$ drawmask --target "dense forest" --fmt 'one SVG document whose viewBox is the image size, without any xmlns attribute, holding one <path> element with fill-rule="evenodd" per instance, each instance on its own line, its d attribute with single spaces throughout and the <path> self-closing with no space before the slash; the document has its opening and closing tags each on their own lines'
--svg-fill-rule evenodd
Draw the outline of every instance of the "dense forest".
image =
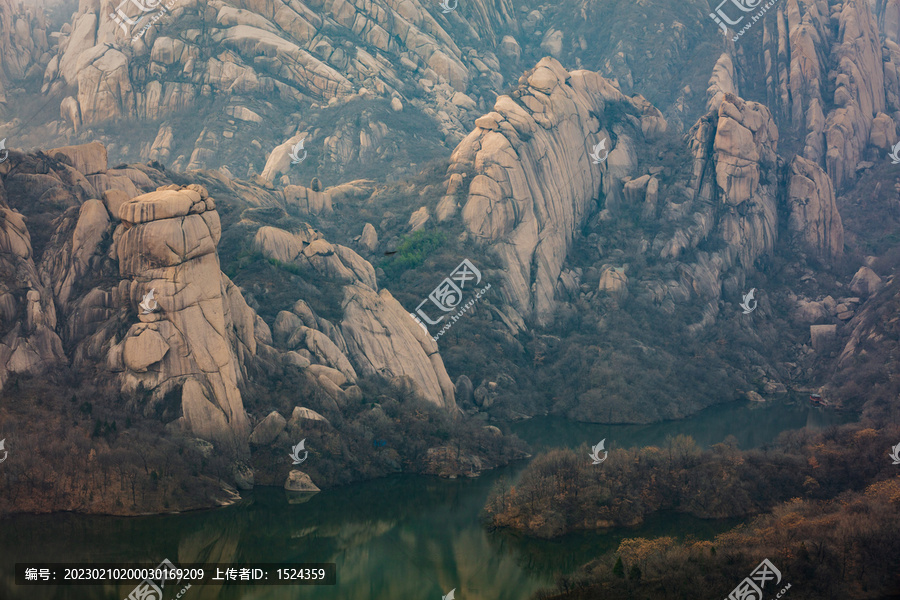
<svg viewBox="0 0 900 600">
<path fill-rule="evenodd" d="M 156 414 L 146 415 L 134 406 L 144 399 L 141 395 L 110 397 L 101 394 L 73 394 L 58 385 L 30 378 L 15 379 L 10 385 L 24 401 L 8 406 L 3 425 L 7 436 L 16 440 L 15 456 L 0 473 L 0 514 L 21 511 L 40 513 L 66 510 L 121 515 L 183 511 L 207 507 L 211 501 L 225 505 L 239 498 L 239 490 L 230 484 L 239 474 L 235 469 L 253 470 L 256 484 L 281 485 L 291 467 L 290 446 L 305 438 L 310 458 L 303 467 L 323 489 L 400 472 L 429 474 L 450 477 L 471 475 L 524 456 L 524 443 L 473 420 L 456 419 L 410 393 L 375 381 L 360 381 L 363 396 L 342 412 L 304 378 L 285 375 L 277 386 L 256 388 L 257 399 L 266 408 L 289 416 L 299 398 L 325 415 L 326 421 L 291 420 L 282 436 L 272 445 L 257 447 L 249 458 L 161 425 Z"/>
<path fill-rule="evenodd" d="M 789 583 L 791 574 L 806 585 L 791 596 L 795 598 L 873 597 L 900 589 L 900 569 L 896 560 L 883 559 L 897 556 L 900 545 L 900 475 L 887 454 L 900 437 L 900 427 L 854 424 L 816 432 L 802 429 L 783 433 L 774 446 L 743 452 L 727 441 L 703 450 L 688 436 L 669 438 L 662 447 L 609 450 L 608 459 L 597 466 L 588 459 L 588 448 L 554 450 L 533 459 L 514 486 L 502 482 L 493 491 L 482 514 L 489 527 L 514 530 L 534 537 L 557 537 L 575 531 L 639 525 L 647 515 L 659 511 L 677 511 L 704 518 L 755 517 L 751 522 L 719 536 L 713 541 L 666 538 L 624 540 L 616 552 L 599 557 L 575 575 L 559 578 L 559 589 L 542 597 L 574 599 L 604 597 L 629 598 L 689 598 L 698 590 L 719 590 L 724 597 L 764 557 L 777 562 Z"/>
<path fill-rule="evenodd" d="M 768 559 L 781 573 L 781 583 L 769 582 L 763 589 L 766 598 L 772 598 L 789 586 L 784 595 L 793 600 L 828 600 L 840 598 L 895 598 L 900 586 L 900 569 L 896 558 L 900 550 L 900 478 L 895 477 L 872 484 L 858 492 L 845 492 L 829 500 L 812 500 L 797 498 L 779 504 L 769 513 L 709 541 L 685 540 L 677 541 L 670 537 L 652 539 L 625 539 L 615 552 L 607 554 L 584 566 L 577 574 L 560 578 L 556 590 L 539 593 L 540 600 L 583 600 L 597 598 L 637 599 L 642 598 L 674 599 L 727 597 L 763 559 Z"/>
<path fill-rule="evenodd" d="M 900 435 L 900 428 L 894 425 L 876 428 L 855 424 L 819 432 L 800 430 L 783 433 L 775 446 L 743 452 L 727 441 L 702 451 L 690 436 L 669 437 L 662 447 L 610 450 L 608 459 L 600 465 L 591 464 L 586 447 L 579 451 L 558 448 L 532 460 L 515 486 L 497 486 L 486 504 L 485 514 L 491 527 L 515 529 L 532 536 L 550 538 L 578 530 L 638 524 L 650 513 L 668 509 L 705 518 L 745 517 L 770 510 L 777 504 L 793 498 L 829 500 L 844 490 L 860 491 L 872 483 L 898 475 L 887 454 Z"/>
</svg>

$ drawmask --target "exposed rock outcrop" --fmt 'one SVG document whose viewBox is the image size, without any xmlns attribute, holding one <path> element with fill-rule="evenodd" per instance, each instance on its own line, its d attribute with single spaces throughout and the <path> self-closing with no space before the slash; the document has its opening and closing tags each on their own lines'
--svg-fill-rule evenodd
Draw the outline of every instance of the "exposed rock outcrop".
<svg viewBox="0 0 900 600">
<path fill-rule="evenodd" d="M 290 351 L 303 348 L 321 364 L 308 366 L 323 387 L 336 399 L 344 401 L 342 386 L 355 383 L 359 374 L 380 376 L 389 379 L 408 376 L 422 397 L 447 409 L 455 409 L 453 385 L 445 369 L 436 344 L 415 322 L 388 291 L 378 293 L 373 270 L 370 264 L 350 249 L 331 245 L 315 233 L 310 245 L 299 251 L 300 245 L 307 238 L 272 227 L 261 227 L 254 238 L 258 249 L 266 255 L 297 264 L 345 282 L 342 301 L 343 317 L 337 325 L 319 317 L 302 301 L 296 302 L 292 312 L 282 311 L 276 318 L 274 336 L 276 343 Z"/>
<path fill-rule="evenodd" d="M 344 317 L 340 327 L 350 355 L 363 374 L 393 377 L 409 376 L 425 398 L 449 410 L 455 409 L 454 386 L 447 373 L 435 342 L 412 318 L 386 289 L 376 294 L 372 289 L 358 284 L 345 287 L 343 306 Z"/>
<path fill-rule="evenodd" d="M 320 488 L 314 484 L 308 474 L 298 470 L 291 470 L 284 484 L 284 489 L 293 492 L 316 492 L 320 491 Z"/>
<path fill-rule="evenodd" d="M 479 47 L 459 47 L 457 29 L 440 16 L 440 9 L 420 0 L 397 3 L 386 0 L 314 3 L 306 2 L 279 3 L 277 8 L 230 0 L 212 3 L 184 0 L 168 10 L 178 18 L 156 20 L 161 6 L 151 8 L 136 25 L 142 9 L 133 3 L 81 2 L 70 27 L 60 32 L 53 56 L 45 61 L 43 92 L 53 94 L 75 89 L 74 95 L 64 97 L 60 111 L 71 130 L 81 130 L 114 118 L 158 119 L 185 109 L 194 110 L 210 96 L 233 96 L 225 113 L 234 120 L 258 124 L 264 119 L 256 112 L 274 94 L 295 103 L 334 105 L 360 99 L 397 100 L 414 87 L 418 110 L 433 120 L 444 135 L 460 140 L 473 105 L 453 100 L 455 93 L 463 96 L 477 76 L 492 79 L 499 88 L 503 81 L 494 49 L 499 45 L 497 30 L 517 31 L 516 13 L 510 1 L 474 0 L 467 11 L 454 12 L 453 24 L 459 24 L 465 40 Z M 184 141 L 171 137 L 172 123 L 163 123 L 141 150 L 143 159 L 175 159 L 180 166 L 194 169 L 220 166 L 210 164 L 222 148 L 222 124 L 209 122 L 186 152 Z M 16 50 L 5 55 L 20 78 L 29 64 L 50 49 L 45 37 L 16 39 Z M 278 165 L 266 165 L 266 179 L 285 162 L 287 148 L 276 150 Z M 326 141 L 338 143 L 327 152 L 349 143 L 342 134 Z M 233 137 L 236 128 L 224 125 L 224 138 Z M 206 53 L 210 43 L 226 54 Z M 36 23 L 34 31 L 46 31 Z"/>
<path fill-rule="evenodd" d="M 860 0 L 846 0 L 830 13 L 823 4 L 810 0 L 791 0 L 778 6 L 774 32 L 771 21 L 765 23 L 768 42 L 766 67 L 770 96 L 789 120 L 806 132 L 805 145 L 801 155 L 825 169 L 837 190 L 854 178 L 857 165 L 862 161 L 866 146 L 871 142 L 882 148 L 897 137 L 894 131 L 897 112 L 900 108 L 900 81 L 897 74 L 900 52 L 886 64 L 882 57 L 892 53 L 888 48 L 883 51 L 876 19 L 871 11 L 875 4 Z M 883 14 L 890 24 L 889 9 Z"/>
<path fill-rule="evenodd" d="M 817 351 L 821 351 L 827 348 L 829 344 L 833 342 L 836 338 L 836 325 L 831 324 L 829 325 L 814 325 L 810 326 L 810 338 L 812 348 Z"/>
<path fill-rule="evenodd" d="M 626 124 L 601 123 L 596 117 L 610 104 L 631 104 L 651 130 L 662 120 L 659 110 L 645 106 L 641 99 L 628 99 L 610 82 L 590 71 L 567 72 L 557 61 L 546 57 L 522 81 L 514 96 L 499 96 L 493 111 L 475 121 L 477 127 L 453 152 L 448 176 L 468 174 L 466 197 L 462 215 L 466 228 L 475 239 L 488 244 L 503 267 L 499 274 L 505 280 L 502 292 L 506 301 L 521 315 L 544 323 L 553 312 L 556 285 L 575 232 L 591 213 L 601 190 L 613 195 L 618 188 L 616 178 L 630 174 L 635 160 L 628 136 L 643 137 L 642 129 Z M 611 140 L 614 132 L 617 140 L 606 164 L 591 165 L 590 150 L 603 139 Z"/>
<path fill-rule="evenodd" d="M 266 445 L 272 443 L 281 432 L 285 429 L 287 422 L 277 411 L 273 411 L 264 419 L 257 424 L 250 436 L 249 440 L 251 444 L 258 445 Z"/>
<path fill-rule="evenodd" d="M 16 373 L 38 375 L 50 368 L 67 362 L 60 339 L 56 332 L 57 316 L 52 290 L 43 286 L 34 260 L 30 236 L 22 215 L 8 207 L 0 199 L 0 275 L 0 316 L 3 330 L 5 334 L 0 342 L 0 390 L 4 386 L 9 376 Z"/>
<path fill-rule="evenodd" d="M 366 223 L 362 232 L 359 242 L 360 248 L 366 252 L 370 253 L 374 252 L 378 245 L 378 235 L 373 225 L 369 223 Z"/>
<path fill-rule="evenodd" d="M 122 220 L 115 233 L 115 249 L 121 275 L 130 280 L 128 291 L 135 307 L 143 295 L 154 289 L 160 311 L 139 315 L 141 322 L 131 326 L 123 344 L 122 354 L 126 369 L 120 376 L 124 390 L 135 390 L 140 385 L 160 396 L 174 387 L 182 386 L 183 421 L 186 428 L 203 438 L 243 445 L 249 433 L 247 419 L 238 385 L 240 376 L 235 366 L 236 358 L 226 331 L 226 279 L 220 270 L 216 247 L 222 233 L 217 211 L 207 209 L 207 194 L 204 188 L 170 186 L 138 197 L 121 206 L 119 215 Z M 148 364 L 148 353 L 153 347 L 160 347 L 149 355 L 160 360 Z"/>
<path fill-rule="evenodd" d="M 811 161 L 800 156 L 796 156 L 789 166 L 787 197 L 789 216 L 788 226 L 795 239 L 821 259 L 834 260 L 843 257 L 843 226 L 835 201 L 833 187 L 830 180 L 822 169 Z"/>
<path fill-rule="evenodd" d="M 0 11 L 5 17 L 0 24 L 0 54 L 3 58 L 4 67 L 0 72 L 0 104 L 7 104 L 6 90 L 10 87 L 11 80 L 17 80 L 39 73 L 40 58 L 49 50 L 48 35 L 50 31 L 50 22 L 40 7 L 36 7 L 29 3 L 24 3 L 18 0 L 0 0 Z"/>
<path fill-rule="evenodd" d="M 870 296 L 879 290 L 883 285 L 882 279 L 870 268 L 864 266 L 859 269 L 854 276 L 850 284 L 851 291 L 862 296 Z"/>
</svg>

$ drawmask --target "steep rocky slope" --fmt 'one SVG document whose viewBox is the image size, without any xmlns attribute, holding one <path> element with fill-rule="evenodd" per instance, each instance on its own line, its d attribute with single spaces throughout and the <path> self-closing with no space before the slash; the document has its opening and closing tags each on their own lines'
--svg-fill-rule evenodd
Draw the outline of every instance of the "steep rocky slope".
<svg viewBox="0 0 900 600">
<path fill-rule="evenodd" d="M 570 0 L 559 5 L 513 4 L 507 0 L 464 2 L 446 12 L 435 2 L 356 1 L 352 2 L 265 2 L 180 0 L 165 11 L 150 9 L 143 15 L 136 4 L 97 0 L 70 4 L 78 9 L 60 30 L 22 42 L 17 52 L 29 49 L 27 66 L 21 58 L 12 70 L 18 80 L 30 69 L 17 100 L 39 95 L 48 106 L 29 127 L 15 132 L 17 147 L 42 147 L 100 140 L 125 161 L 158 160 L 176 169 L 221 168 L 242 177 L 262 172 L 270 150 L 295 137 L 304 138 L 311 157 L 300 170 L 303 177 L 384 176 L 377 166 L 388 162 L 407 176 L 426 160 L 446 155 L 471 129 L 473 123 L 525 69 L 547 54 L 618 78 L 626 90 L 633 90 L 636 68 L 652 90 L 664 84 L 666 99 L 695 93 L 679 82 L 702 82 L 701 68 L 681 61 L 713 37 L 704 27 L 702 0 L 660 13 L 648 6 L 635 13 L 628 1 L 601 8 L 583 0 Z M 666 57 L 665 62 L 630 56 L 636 35 L 646 37 L 646 51 Z M 12 101 L 8 107 L 22 121 L 36 118 L 34 109 Z M 696 114 L 682 103 L 675 121 L 693 119 Z M 18 25 L 18 36 L 46 28 L 35 21 L 30 28 Z M 586 23 L 604 22 L 604 34 L 597 37 Z M 122 128 L 123 118 L 142 120 L 140 128 Z M 40 16 L 23 10 L 17 17 L 23 24 Z M 672 35 L 649 35 L 662 27 Z M 19 6 L 11 2 L 7 10 L 15 15 Z"/>
<path fill-rule="evenodd" d="M 247 441 L 266 451 L 287 447 L 292 437 L 277 437 L 287 421 L 270 436 L 273 400 L 260 402 L 259 393 L 288 377 L 306 382 L 289 396 L 295 420 L 351 417 L 373 396 L 372 387 L 436 407 L 441 414 L 456 418 L 455 392 L 436 347 L 385 289 L 379 293 L 372 266 L 349 248 L 332 244 L 298 219 L 289 220 L 298 233 L 255 222 L 255 211 L 284 211 L 285 198 L 256 188 L 256 193 L 226 192 L 220 175 L 202 178 L 220 194 L 217 202 L 204 185 L 170 183 L 166 172 L 144 165 L 108 169 L 106 148 L 95 143 L 34 154 L 13 153 L 2 165 L 0 304 L 2 308 L 0 394 L 15 396 L 31 377 L 59 386 L 75 378 L 69 389 L 76 395 L 90 392 L 100 409 L 104 398 L 120 398 L 104 409 L 139 421 L 148 418 L 167 425 L 168 434 L 213 443 L 219 453 L 232 457 L 234 480 L 240 488 L 252 485 L 254 476 L 244 461 L 252 460 Z M 289 269 L 287 277 L 301 283 L 289 307 L 267 323 L 248 303 L 239 287 L 222 272 L 218 250 L 223 233 L 220 211 L 224 206 L 233 230 L 265 261 Z M 332 321 L 321 317 L 303 300 L 308 289 L 321 295 L 326 289 L 338 302 Z M 490 466 L 492 458 L 466 458 L 476 470 Z M 456 466 L 434 466 L 435 472 L 452 473 Z M 260 468 L 267 481 L 274 483 L 268 465 Z M 99 419 L 95 436 L 107 426 Z"/>
</svg>

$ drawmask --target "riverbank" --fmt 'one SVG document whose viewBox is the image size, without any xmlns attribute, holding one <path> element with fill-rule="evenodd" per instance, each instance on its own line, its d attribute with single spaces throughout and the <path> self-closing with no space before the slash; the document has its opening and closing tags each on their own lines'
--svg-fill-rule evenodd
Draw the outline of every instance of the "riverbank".
<svg viewBox="0 0 900 600">
<path fill-rule="evenodd" d="M 684 514 L 661 512 L 648 516 L 640 527 L 578 532 L 553 540 L 533 539 L 501 531 L 488 532 L 478 518 L 493 488 L 505 481 L 517 481 L 527 462 L 518 462 L 474 478 L 443 479 L 429 476 L 400 474 L 322 491 L 301 504 L 292 504 L 288 493 L 274 488 L 254 489 L 234 506 L 180 514 L 143 517 L 101 517 L 62 513 L 43 515 L 18 515 L 3 519 L 0 529 L 0 548 L 12 549 L 0 555 L 0 596 L 6 600 L 50 600 L 64 593 L 65 600 L 120 600 L 130 591 L 77 586 L 62 591 L 52 587 L 29 588 L 26 594 L 11 584 L 14 562 L 36 561 L 127 562 L 159 563 L 165 557 L 177 564 L 201 562 L 336 562 L 339 586 L 303 588 L 304 597 L 316 600 L 392 600 L 398 598 L 439 597 L 456 587 L 458 597 L 467 600 L 524 600 L 592 560 L 615 551 L 624 539 L 671 537 L 677 539 L 711 540 L 738 525 L 736 520 L 701 519 Z M 744 405 L 732 405 L 651 430 L 655 438 L 708 430 L 715 444 L 734 434 L 744 443 L 747 423 Z M 242 586 L 203 591 L 219 600 L 241 600 L 261 596 L 269 600 L 293 600 L 295 588 Z M 777 424 L 794 424 L 793 408 L 771 405 L 756 412 L 766 440 L 778 435 Z M 624 432 L 615 436 L 615 444 L 627 448 L 644 442 L 640 429 L 626 436 Z M 185 600 L 202 595 L 192 588 Z M 383 451 L 371 445 L 368 453 Z"/>
<path fill-rule="evenodd" d="M 485 508 L 491 528 L 508 528 L 530 536 L 551 539 L 574 531 L 638 525 L 648 515 L 661 510 L 672 510 L 703 518 L 745 518 L 771 510 L 775 504 L 794 498 L 829 500 L 846 491 L 857 491 L 892 476 L 896 470 L 883 456 L 900 436 L 900 426 L 872 427 L 859 424 L 850 424 L 820 432 L 805 430 L 791 431 L 767 448 L 741 451 L 732 439 L 704 449 L 689 436 L 680 435 L 663 440 L 658 446 L 613 450 L 599 464 L 590 462 L 587 443 L 577 450 L 555 449 L 533 458 L 517 483 L 494 491 Z"/>
</svg>

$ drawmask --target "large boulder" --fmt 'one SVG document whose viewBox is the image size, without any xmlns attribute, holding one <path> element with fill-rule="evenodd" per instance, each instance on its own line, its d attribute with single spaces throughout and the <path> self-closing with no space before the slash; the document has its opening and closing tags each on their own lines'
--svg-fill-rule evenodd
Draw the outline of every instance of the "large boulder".
<svg viewBox="0 0 900 600">
<path fill-rule="evenodd" d="M 300 406 L 294 408 L 288 426 L 292 428 L 302 427 L 302 420 L 318 422 L 323 422 L 329 425 L 331 425 L 330 421 L 322 415 L 317 412 L 305 407 L 298 407 Z"/>
<path fill-rule="evenodd" d="M 836 332 L 837 326 L 833 324 L 826 325 L 814 325 L 810 326 L 810 332 L 811 344 L 814 350 L 819 351 L 826 349 L 836 338 Z"/>
<path fill-rule="evenodd" d="M 600 291 L 604 291 L 608 293 L 619 300 L 624 299 L 628 294 L 628 279 L 623 269 L 619 268 L 608 267 L 602 272 L 598 287 Z"/>
<path fill-rule="evenodd" d="M 55 148 L 48 151 L 48 155 L 74 168 L 85 175 L 91 175 L 106 172 L 108 160 L 106 147 L 101 142 L 92 142 L 87 144 Z"/>
<path fill-rule="evenodd" d="M 310 476 L 303 472 L 298 470 L 291 470 L 289 473 L 284 485 L 284 489 L 293 492 L 317 492 L 321 490 L 312 482 Z"/>
<path fill-rule="evenodd" d="M 359 241 L 359 245 L 361 249 L 368 253 L 374 252 L 378 245 L 378 236 L 374 226 L 370 223 L 366 223 L 364 227 Z"/>
<path fill-rule="evenodd" d="M 873 270 L 865 266 L 859 269 L 851 280 L 850 287 L 852 292 L 861 296 L 868 296 L 873 294 L 883 287 L 883 281 Z"/>
<path fill-rule="evenodd" d="M 801 323 L 812 324 L 829 317 L 829 312 L 826 308 L 823 302 L 816 302 L 799 300 L 793 314 L 795 320 Z"/>
<path fill-rule="evenodd" d="M 254 429 L 249 438 L 250 443 L 256 445 L 267 445 L 272 443 L 285 428 L 287 423 L 286 419 L 276 411 L 272 411 L 269 415 L 260 422 Z"/>
<path fill-rule="evenodd" d="M 154 325 L 146 325 L 142 330 L 139 326 L 133 329 L 130 336 L 125 339 L 123 356 L 126 366 L 136 372 L 145 372 L 148 366 L 159 362 L 170 349 L 164 338 L 155 330 Z"/>
</svg>

